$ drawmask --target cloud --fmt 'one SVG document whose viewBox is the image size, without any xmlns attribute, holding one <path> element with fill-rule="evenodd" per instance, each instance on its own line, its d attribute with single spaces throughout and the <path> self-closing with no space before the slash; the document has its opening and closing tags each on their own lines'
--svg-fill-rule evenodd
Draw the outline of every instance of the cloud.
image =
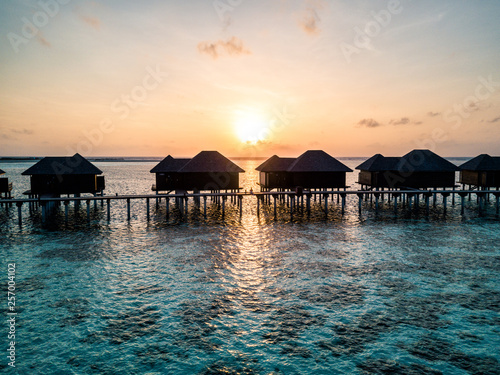
<svg viewBox="0 0 500 375">
<path fill-rule="evenodd" d="M 319 34 L 320 30 L 318 26 L 320 19 L 316 10 L 312 8 L 308 8 L 304 13 L 301 20 L 299 22 L 299 26 L 301 27 L 303 31 L 309 35 L 314 35 Z"/>
<path fill-rule="evenodd" d="M 390 122 L 389 123 L 393 125 L 405 125 L 410 123 L 410 119 L 408 117 L 404 117 L 399 120 L 390 120 Z"/>
<path fill-rule="evenodd" d="M 367 119 L 364 119 L 360 120 L 357 124 L 358 127 L 364 127 L 373 128 L 381 126 L 381 124 L 373 119 L 371 118 Z"/>
<path fill-rule="evenodd" d="M 389 124 L 397 126 L 400 125 L 419 125 L 423 123 L 422 121 L 411 121 L 410 118 L 406 117 L 402 117 L 401 119 L 397 120 L 391 119 L 389 122 Z"/>
<path fill-rule="evenodd" d="M 433 112 L 431 111 L 426 114 L 430 117 L 435 117 L 441 115 L 441 113 L 439 112 Z"/>
<path fill-rule="evenodd" d="M 200 42 L 197 47 L 198 51 L 202 54 L 206 54 L 210 56 L 215 60 L 223 55 L 229 55 L 236 56 L 244 54 L 251 54 L 251 52 L 244 47 L 242 40 L 233 36 L 232 38 L 226 41 L 219 40 L 215 42 L 206 42 L 208 41 Z"/>
<path fill-rule="evenodd" d="M 498 117 L 497 117 L 489 121 L 491 123 L 495 123 L 500 122 L 500 116 Z"/>
<path fill-rule="evenodd" d="M 36 35 L 36 38 L 38 42 L 42 45 L 46 47 L 51 47 L 50 41 L 49 43 L 44 37 L 40 31 L 38 31 Z"/>
<path fill-rule="evenodd" d="M 16 138 L 11 136 L 8 134 L 4 133 L 0 133 L 0 139 L 9 140 L 15 140 Z"/>
<path fill-rule="evenodd" d="M 98 18 L 82 15 L 80 15 L 80 17 L 84 22 L 97 30 L 101 29 L 100 28 L 100 21 Z"/>
<path fill-rule="evenodd" d="M 24 129 L 10 129 L 10 131 L 17 134 L 26 135 L 30 135 L 34 133 L 34 131 L 30 129 L 22 128 Z"/>
</svg>

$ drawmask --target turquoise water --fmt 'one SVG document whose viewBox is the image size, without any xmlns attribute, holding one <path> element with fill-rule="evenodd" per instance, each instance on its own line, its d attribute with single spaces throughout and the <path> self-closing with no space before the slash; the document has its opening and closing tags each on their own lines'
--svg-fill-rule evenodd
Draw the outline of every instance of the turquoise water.
<svg viewBox="0 0 500 375">
<path fill-rule="evenodd" d="M 0 209 L 0 241 L 3 263 L 5 309 L 7 284 L 7 263 L 16 263 L 16 369 L 10 368 L 5 355 L 0 362 L 0 373 L 45 374 L 500 374 L 500 224 L 491 201 L 484 218 L 477 215 L 474 199 L 467 204 L 465 217 L 460 216 L 460 206 L 450 207 L 445 217 L 439 203 L 429 216 L 401 212 L 395 218 L 391 205 L 376 216 L 367 201 L 360 216 L 357 211 L 357 200 L 350 201 L 343 219 L 338 206 L 332 203 L 326 220 L 317 201 L 310 219 L 297 215 L 292 222 L 284 207 L 277 222 L 268 208 L 257 218 L 255 202 L 245 198 L 242 218 L 235 207 L 229 206 L 224 221 L 217 206 L 211 204 L 207 221 L 191 207 L 190 218 L 181 222 L 173 215 L 167 223 L 163 206 L 152 214 L 151 221 L 146 223 L 144 202 L 133 202 L 133 219 L 127 223 L 125 206 L 113 205 L 111 222 L 105 220 L 105 207 L 92 207 L 92 221 L 87 224 L 85 206 L 76 215 L 72 208 L 68 225 L 60 212 L 51 226 L 42 227 L 39 216 L 29 218 L 26 210 L 23 228 L 18 228 L 16 209 Z M 96 163 L 107 175 L 107 193 L 148 193 L 153 180 L 148 171 L 154 163 Z M 2 165 L 21 191 L 27 182 L 15 173 L 29 167 L 29 163 Z M 242 182 L 245 188 L 256 188 L 254 168 L 259 161 L 238 162 L 247 171 Z M 4 345 L 6 349 L 8 326 L 5 322 Z M 351 167 L 359 161 L 342 160 Z M 353 174 L 350 184 L 355 187 Z"/>
</svg>

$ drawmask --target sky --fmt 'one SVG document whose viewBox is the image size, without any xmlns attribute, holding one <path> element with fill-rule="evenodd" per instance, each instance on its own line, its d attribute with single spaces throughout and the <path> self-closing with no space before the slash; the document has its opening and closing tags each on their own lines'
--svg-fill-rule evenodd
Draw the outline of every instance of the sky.
<svg viewBox="0 0 500 375">
<path fill-rule="evenodd" d="M 78 152 L 85 156 L 166 156 L 191 157 L 203 150 L 217 150 L 227 156 L 297 156 L 309 149 L 322 149 L 336 157 L 370 156 L 378 152 L 386 156 L 400 156 L 414 149 L 429 149 L 443 156 L 500 155 L 500 2 L 496 0 L 389 0 L 197 0 L 143 1 L 15 0 L 0 2 L 0 156 L 64 156 Z"/>
</svg>

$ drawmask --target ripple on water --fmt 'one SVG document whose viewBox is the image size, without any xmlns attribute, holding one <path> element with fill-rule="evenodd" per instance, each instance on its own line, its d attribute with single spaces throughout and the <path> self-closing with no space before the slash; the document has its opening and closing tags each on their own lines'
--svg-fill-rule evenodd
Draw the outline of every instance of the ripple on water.
<svg viewBox="0 0 500 375">
<path fill-rule="evenodd" d="M 496 358 L 488 356 L 481 356 L 468 355 L 457 349 L 452 344 L 434 335 L 430 334 L 424 336 L 412 345 L 403 345 L 412 355 L 433 362 L 440 361 L 449 363 L 474 375 L 485 374 L 490 374 L 492 375 L 500 373 L 500 363 Z"/>
<path fill-rule="evenodd" d="M 162 318 L 158 308 L 150 306 L 142 306 L 135 308 L 129 308 L 125 311 L 116 315 L 106 315 L 102 317 L 107 323 L 105 328 L 101 331 L 94 331 L 81 341 L 88 344 L 98 343 L 103 341 L 107 341 L 111 344 L 115 345 L 119 345 L 128 341 L 136 339 L 143 336 L 158 334 L 160 330 L 159 320 Z"/>
<path fill-rule="evenodd" d="M 421 364 L 414 363 L 410 364 L 402 364 L 394 360 L 382 359 L 368 359 L 356 365 L 363 374 L 371 374 L 382 375 L 386 374 L 403 375 L 442 375 L 442 372 Z"/>
</svg>

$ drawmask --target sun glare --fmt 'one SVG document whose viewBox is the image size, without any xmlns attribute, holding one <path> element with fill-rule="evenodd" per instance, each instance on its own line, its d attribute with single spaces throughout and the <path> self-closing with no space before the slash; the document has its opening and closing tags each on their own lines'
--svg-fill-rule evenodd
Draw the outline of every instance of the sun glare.
<svg viewBox="0 0 500 375">
<path fill-rule="evenodd" d="M 241 114 L 235 123 L 235 130 L 237 135 L 241 142 L 254 144 L 260 141 L 265 140 L 268 134 L 268 123 L 264 117 L 256 114 Z"/>
</svg>

